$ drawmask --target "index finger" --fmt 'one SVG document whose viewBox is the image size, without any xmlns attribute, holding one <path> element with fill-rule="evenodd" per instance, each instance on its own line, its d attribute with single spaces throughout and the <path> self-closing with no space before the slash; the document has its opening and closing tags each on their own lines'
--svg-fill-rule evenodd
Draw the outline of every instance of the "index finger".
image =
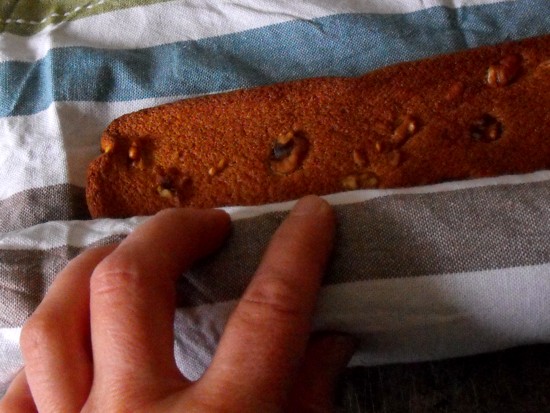
<svg viewBox="0 0 550 413">
<path fill-rule="evenodd" d="M 311 327 L 311 321 L 326 262 L 331 250 L 335 224 L 334 214 L 329 204 L 315 196 L 309 196 L 299 201 L 275 234 L 257 272 L 227 324 L 217 352 L 211 365 L 204 377 L 204 382 L 212 391 L 216 389 L 244 400 L 257 400 L 272 406 L 284 402 L 291 379 L 299 365 L 306 347 Z"/>
</svg>

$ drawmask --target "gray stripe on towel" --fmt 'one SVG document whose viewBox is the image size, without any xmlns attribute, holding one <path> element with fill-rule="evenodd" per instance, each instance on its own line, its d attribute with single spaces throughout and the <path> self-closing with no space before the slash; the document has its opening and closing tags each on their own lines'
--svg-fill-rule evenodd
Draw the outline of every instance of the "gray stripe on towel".
<svg viewBox="0 0 550 413">
<path fill-rule="evenodd" d="M 66 245 L 44 250 L 0 249 L 0 328 L 21 326 L 38 305 L 57 274 L 67 265 L 70 260 L 80 253 L 84 249 Z M 123 236 L 111 236 L 94 243 L 89 247 L 111 244 L 121 240 Z"/>
<path fill-rule="evenodd" d="M 39 188 L 34 188 L 22 191 L 13 195 L 6 199 L 0 201 L 0 232 L 10 232 L 46 222 L 60 220 L 89 219 L 90 217 L 86 204 L 84 188 L 68 184 L 60 184 Z"/>
<path fill-rule="evenodd" d="M 390 195 L 355 204 L 337 206 L 338 228 L 334 254 L 324 284 L 331 284 L 364 280 L 422 276 L 536 265 L 550 262 L 550 182 L 536 182 L 527 184 L 491 186 L 436 193 Z M 179 306 L 190 306 L 236 299 L 241 295 L 255 270 L 272 234 L 287 213 L 272 213 L 258 217 L 235 221 L 231 236 L 223 249 L 194 267 L 178 284 Z M 8 326 L 19 325 L 32 311 L 57 273 L 78 250 L 72 247 L 60 247 L 45 251 L 0 250 L 0 304 L 1 325 Z M 104 244 L 114 239 L 108 239 L 99 243 Z"/>
<path fill-rule="evenodd" d="M 338 226 L 334 254 L 324 283 L 329 284 L 375 279 L 383 279 L 487 270 L 540 264 L 550 262 L 550 181 L 524 184 L 491 186 L 437 193 L 392 195 L 354 204 L 337 206 Z M 225 248 L 213 258 L 194 268 L 180 284 L 181 304 L 189 306 L 238 298 L 244 290 L 258 263 L 269 238 L 284 217 L 280 212 L 235 223 L 233 233 Z"/>
</svg>

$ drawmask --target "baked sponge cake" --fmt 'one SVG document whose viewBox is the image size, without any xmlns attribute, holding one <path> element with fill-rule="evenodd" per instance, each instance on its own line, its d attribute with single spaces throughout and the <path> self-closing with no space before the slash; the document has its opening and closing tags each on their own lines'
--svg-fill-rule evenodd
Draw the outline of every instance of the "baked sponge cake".
<svg viewBox="0 0 550 413">
<path fill-rule="evenodd" d="M 86 197 L 92 217 L 121 217 L 152 214 L 166 207 L 187 206 L 204 208 L 234 205 L 253 205 L 288 200 L 312 193 L 319 195 L 357 189 L 403 187 L 514 173 L 525 173 L 550 167 L 550 34 L 520 41 L 473 49 L 414 62 L 401 63 L 354 78 L 315 78 L 189 99 L 143 110 L 120 117 L 110 124 L 101 137 L 101 154 L 88 167 Z"/>
</svg>

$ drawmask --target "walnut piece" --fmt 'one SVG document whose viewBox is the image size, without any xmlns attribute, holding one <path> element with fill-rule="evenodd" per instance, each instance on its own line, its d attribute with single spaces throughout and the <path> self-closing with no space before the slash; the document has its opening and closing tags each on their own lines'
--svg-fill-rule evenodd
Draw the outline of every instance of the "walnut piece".
<svg viewBox="0 0 550 413">
<path fill-rule="evenodd" d="M 365 167 L 368 163 L 368 161 L 364 151 L 358 149 L 354 149 L 352 155 L 353 160 L 355 164 L 355 165 L 361 168 Z"/>
<path fill-rule="evenodd" d="M 372 188 L 376 188 L 379 183 L 379 178 L 372 172 L 368 171 L 360 174 L 355 174 L 347 176 L 341 181 L 342 187 L 346 190 L 367 189 Z"/>
<path fill-rule="evenodd" d="M 101 141 L 101 145 L 100 150 L 102 154 L 106 154 L 112 152 L 115 148 L 115 143 L 113 139 L 111 138 L 109 139 L 104 139 Z"/>
<path fill-rule="evenodd" d="M 410 115 L 406 115 L 404 119 L 394 131 L 391 139 L 393 144 L 398 146 L 402 145 L 413 135 L 417 132 L 418 128 L 418 121 L 414 117 Z"/>
<path fill-rule="evenodd" d="M 218 174 L 220 172 L 224 170 L 227 165 L 227 160 L 222 158 L 217 164 L 217 165 L 210 168 L 209 168 L 208 172 L 209 176 L 214 176 Z"/>
<path fill-rule="evenodd" d="M 136 162 L 140 160 L 141 156 L 141 150 L 136 141 L 133 141 L 130 146 L 128 152 L 128 157 L 134 162 Z"/>
<path fill-rule="evenodd" d="M 297 170 L 301 165 L 309 149 L 309 142 L 303 135 L 297 132 L 292 132 L 279 136 L 273 144 L 270 159 L 270 167 L 273 172 L 280 175 L 287 175 Z"/>
<path fill-rule="evenodd" d="M 496 141 L 501 137 L 503 129 L 502 124 L 494 117 L 488 114 L 485 114 L 478 120 L 473 123 L 470 128 L 470 134 L 471 138 L 477 141 L 490 142 Z"/>
<path fill-rule="evenodd" d="M 176 195 L 174 191 L 167 188 L 163 188 L 162 186 L 158 186 L 157 189 L 157 191 L 161 197 L 170 199 Z"/>
<path fill-rule="evenodd" d="M 175 189 L 173 179 L 165 173 L 159 173 L 156 177 L 156 184 L 157 190 L 161 196 L 164 192 L 164 197 L 167 197 L 168 193 L 165 191 L 172 192 L 170 193 L 175 192 Z"/>
<path fill-rule="evenodd" d="M 184 198 L 191 185 L 191 177 L 183 173 L 176 168 L 172 167 L 167 169 L 158 166 L 154 168 L 155 176 L 155 185 L 157 193 L 163 198 L 169 199 L 173 206 L 180 206 L 180 200 Z"/>
<path fill-rule="evenodd" d="M 488 85 L 492 87 L 501 87 L 509 84 L 517 78 L 521 68 L 521 58 L 517 55 L 510 55 L 500 60 L 498 64 L 493 64 L 488 68 L 486 80 Z"/>
<path fill-rule="evenodd" d="M 357 175 L 349 175 L 342 180 L 342 187 L 347 190 L 353 190 L 358 189 L 359 186 L 358 179 Z"/>
</svg>

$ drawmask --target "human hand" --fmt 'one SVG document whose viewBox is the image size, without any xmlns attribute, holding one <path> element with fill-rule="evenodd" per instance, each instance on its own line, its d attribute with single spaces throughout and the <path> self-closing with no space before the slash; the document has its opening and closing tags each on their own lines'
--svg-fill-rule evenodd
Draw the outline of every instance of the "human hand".
<svg viewBox="0 0 550 413">
<path fill-rule="evenodd" d="M 40 306 L 24 326 L 21 338 L 25 367 L 16 377 L 0 404 L 0 412 L 199 412 L 203 413 L 234 412 L 332 412 L 332 392 L 338 375 L 348 362 L 353 350 L 353 340 L 344 336 L 326 334 L 310 336 L 311 320 L 322 275 L 331 247 L 334 229 L 334 216 L 329 204 L 312 195 L 301 200 L 275 234 L 254 277 L 228 322 L 213 361 L 200 380 L 192 382 L 183 377 L 175 364 L 173 327 L 175 306 L 175 280 L 195 261 L 220 247 L 230 229 L 230 219 L 224 211 L 180 209 L 163 211 L 139 227 L 119 245 L 88 250 L 73 260 L 57 277 Z"/>
</svg>

